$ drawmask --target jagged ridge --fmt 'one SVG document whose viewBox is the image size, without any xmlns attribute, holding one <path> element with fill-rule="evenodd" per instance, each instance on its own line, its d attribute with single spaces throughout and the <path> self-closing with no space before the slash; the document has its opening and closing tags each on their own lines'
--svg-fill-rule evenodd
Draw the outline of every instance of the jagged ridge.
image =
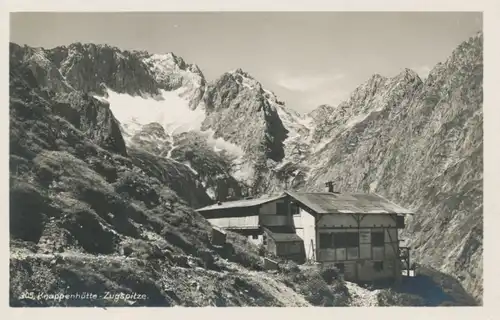
<svg viewBox="0 0 500 320">
<path fill-rule="evenodd" d="M 391 79 L 375 76 L 356 90 L 348 101 L 339 105 L 328 119 L 324 120 L 328 125 L 319 125 L 320 130 L 315 138 L 322 147 L 311 155 L 311 170 L 306 188 L 319 188 L 326 180 L 333 180 L 340 191 L 354 191 L 377 192 L 418 212 L 415 219 L 409 223 L 405 233 L 414 249 L 415 259 L 457 276 L 470 293 L 480 300 L 482 296 L 482 133 L 482 34 L 478 34 L 459 46 L 445 63 L 437 65 L 423 83 L 414 72 L 406 70 L 396 77 Z"/>
</svg>

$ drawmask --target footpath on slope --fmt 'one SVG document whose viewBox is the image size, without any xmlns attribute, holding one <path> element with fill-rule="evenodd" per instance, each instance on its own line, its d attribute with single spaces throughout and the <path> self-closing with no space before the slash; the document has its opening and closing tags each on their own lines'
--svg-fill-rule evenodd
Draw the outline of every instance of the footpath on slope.
<svg viewBox="0 0 500 320">
<path fill-rule="evenodd" d="M 92 292 L 92 288 L 99 291 L 104 287 L 94 287 L 94 278 L 100 278 L 104 282 L 112 281 L 115 283 L 108 283 L 104 289 L 109 292 L 122 291 L 128 292 L 130 287 L 134 290 L 139 287 L 149 296 L 151 291 L 145 292 L 145 283 L 152 288 L 156 285 L 160 286 L 167 296 L 164 306 L 270 306 L 303 307 L 312 306 L 301 294 L 277 279 L 276 275 L 263 271 L 249 270 L 236 263 L 219 258 L 219 263 L 223 266 L 223 270 L 215 271 L 192 265 L 159 267 L 158 272 L 161 276 L 157 279 L 153 278 L 153 274 L 140 270 L 134 270 L 135 274 L 128 275 L 129 279 L 121 278 L 117 280 L 111 273 L 130 272 L 138 267 L 145 265 L 143 259 L 116 255 L 97 255 L 75 252 L 49 253 L 37 253 L 14 251 L 11 255 L 11 276 L 15 271 L 11 291 L 11 301 L 19 299 L 19 295 L 28 291 L 50 293 L 61 293 Z M 23 301 L 24 306 L 35 305 L 85 305 L 85 302 L 55 301 Z M 76 273 L 85 270 L 81 280 L 73 284 L 68 284 L 66 280 L 68 270 Z M 141 305 L 150 305 L 146 302 L 123 299 L 125 300 L 107 304 L 101 306 L 122 305 L 126 306 Z M 26 281 L 21 281 L 25 265 L 30 265 L 33 281 L 26 286 Z M 145 282 L 140 286 L 128 286 L 128 281 Z M 153 299 L 158 300 L 159 292 L 152 292 Z M 22 292 L 15 289 L 19 285 L 24 287 Z M 116 266 L 114 270 L 106 266 Z M 141 278 L 136 276 L 141 274 L 146 276 Z"/>
</svg>

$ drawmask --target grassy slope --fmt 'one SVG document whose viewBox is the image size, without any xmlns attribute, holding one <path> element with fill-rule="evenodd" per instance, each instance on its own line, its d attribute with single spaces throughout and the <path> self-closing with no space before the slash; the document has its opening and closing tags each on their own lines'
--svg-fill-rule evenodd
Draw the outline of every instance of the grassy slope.
<svg viewBox="0 0 500 320">
<path fill-rule="evenodd" d="M 50 305 L 97 306 L 141 305 L 152 306 L 205 306 L 209 305 L 224 306 L 252 305 L 267 306 L 306 306 L 311 304 L 304 295 L 288 286 L 275 275 L 262 271 L 262 261 L 258 254 L 258 249 L 237 235 L 231 234 L 228 246 L 221 249 L 212 247 L 209 240 L 209 223 L 190 207 L 206 200 L 203 194 L 190 192 L 197 189 L 196 182 L 189 175 L 189 170 L 149 154 L 136 150 L 128 154 L 121 144 L 113 143 L 121 138 L 113 135 L 113 118 L 108 112 L 107 106 L 84 94 L 78 94 L 77 103 L 70 101 L 63 106 L 67 112 L 57 112 L 61 107 L 61 97 L 41 89 L 29 69 L 22 65 L 11 65 L 10 128 L 10 219 L 11 242 L 10 269 L 10 306 L 46 306 Z M 97 295 L 96 299 L 72 299 L 50 300 L 36 294 L 69 294 L 93 293 Z M 145 295 L 146 299 L 123 298 L 119 299 L 106 299 L 106 292 Z M 90 112 L 74 114 L 73 110 L 90 105 Z M 35 297 L 23 297 L 23 293 L 33 293 Z M 323 301 L 312 301 L 319 305 Z"/>
</svg>

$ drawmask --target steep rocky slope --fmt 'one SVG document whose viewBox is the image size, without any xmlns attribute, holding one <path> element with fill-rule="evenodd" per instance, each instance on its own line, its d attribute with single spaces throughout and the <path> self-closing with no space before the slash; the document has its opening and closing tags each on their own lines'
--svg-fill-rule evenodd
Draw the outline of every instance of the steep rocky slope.
<svg viewBox="0 0 500 320">
<path fill-rule="evenodd" d="M 460 45 L 445 62 L 436 66 L 424 82 L 413 72 L 407 69 L 394 78 L 386 78 L 376 75 L 356 90 L 349 100 L 332 109 L 329 117 L 322 116 L 313 134 L 320 148 L 312 154 L 309 163 L 311 169 L 304 187 L 308 189 L 322 188 L 324 182 L 332 180 L 340 191 L 354 191 L 377 192 L 404 206 L 411 208 L 418 214 L 409 223 L 404 234 L 413 249 L 414 256 L 419 262 L 430 265 L 455 276 L 461 280 L 466 289 L 480 300 L 482 295 L 482 180 L 483 176 L 482 85 L 483 66 L 482 57 L 482 34 L 478 34 Z"/>
<path fill-rule="evenodd" d="M 276 101 L 273 94 L 265 91 L 259 83 L 249 75 L 240 69 L 233 72 L 225 74 L 208 86 L 204 100 L 206 105 L 207 115 L 203 123 L 203 129 L 210 129 L 214 131 L 214 136 L 223 138 L 228 141 L 239 145 L 245 153 L 246 163 L 250 163 L 251 170 L 248 175 L 242 178 L 253 184 L 260 172 L 267 169 L 266 163 L 268 159 L 277 163 L 282 160 L 284 156 L 283 141 L 286 137 L 287 132 L 283 125 L 276 108 L 271 104 Z"/>
</svg>

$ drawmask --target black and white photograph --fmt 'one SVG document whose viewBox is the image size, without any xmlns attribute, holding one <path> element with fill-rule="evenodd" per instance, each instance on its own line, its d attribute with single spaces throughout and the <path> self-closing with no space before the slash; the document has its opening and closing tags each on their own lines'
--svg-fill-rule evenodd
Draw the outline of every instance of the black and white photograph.
<svg viewBox="0 0 500 320">
<path fill-rule="evenodd" d="M 281 11 L 118 12 L 11 12 L 9 44 L 9 306 L 17 308 L 50 307 L 441 307 L 483 306 L 483 12 Z"/>
</svg>

